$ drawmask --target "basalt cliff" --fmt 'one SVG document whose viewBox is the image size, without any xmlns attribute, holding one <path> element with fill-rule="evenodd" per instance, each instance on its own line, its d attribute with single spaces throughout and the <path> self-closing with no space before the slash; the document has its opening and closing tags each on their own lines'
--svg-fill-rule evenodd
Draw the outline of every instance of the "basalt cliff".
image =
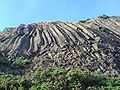
<svg viewBox="0 0 120 90">
<path fill-rule="evenodd" d="M 114 16 L 107 16 L 103 15 L 105 16 L 100 16 L 93 19 L 82 20 L 77 22 L 64 22 L 60 21 L 50 22 L 44 22 L 28 24 L 22 24 L 17 27 L 10 28 L 6 28 L 6 30 L 2 32 L 0 32 L 0 55 L 1 59 L 5 57 L 4 62 L 8 62 L 12 65 L 15 61 L 17 56 L 18 57 L 25 56 L 31 63 L 26 65 L 28 66 L 24 68 L 33 69 L 35 69 L 39 67 L 43 68 L 54 67 L 75 68 L 75 67 L 88 69 L 91 71 L 96 71 L 96 70 L 100 71 L 104 73 L 111 73 L 115 74 L 120 73 L 120 17 Z M 2 64 L 1 61 L 0 64 Z"/>
</svg>

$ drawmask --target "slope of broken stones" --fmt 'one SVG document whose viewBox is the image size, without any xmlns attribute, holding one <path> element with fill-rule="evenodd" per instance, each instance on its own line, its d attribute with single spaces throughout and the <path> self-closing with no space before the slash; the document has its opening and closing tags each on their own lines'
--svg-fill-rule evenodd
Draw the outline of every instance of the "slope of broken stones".
<svg viewBox="0 0 120 90">
<path fill-rule="evenodd" d="M 14 62 L 15 58 L 21 56 L 25 56 L 29 59 L 32 59 L 32 63 L 30 67 L 30 68 L 35 69 L 39 67 L 43 68 L 54 67 L 74 68 L 75 67 L 85 68 L 90 70 L 93 71 L 97 71 L 95 70 L 101 71 L 105 73 L 111 73 L 115 74 L 120 73 L 120 17 L 111 16 L 113 17 L 105 16 L 100 16 L 94 19 L 89 19 L 84 21 L 74 22 L 63 22 L 59 21 L 53 22 L 44 22 L 29 24 L 28 25 L 22 24 L 15 28 L 9 28 L 8 27 L 6 31 L 0 33 L 0 49 L 1 55 L 6 56 L 10 62 Z"/>
</svg>

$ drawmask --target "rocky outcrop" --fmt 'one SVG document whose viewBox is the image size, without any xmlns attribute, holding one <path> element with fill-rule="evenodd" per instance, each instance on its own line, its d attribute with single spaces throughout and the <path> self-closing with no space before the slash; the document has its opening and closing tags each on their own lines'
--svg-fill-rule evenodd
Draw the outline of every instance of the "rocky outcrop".
<svg viewBox="0 0 120 90">
<path fill-rule="evenodd" d="M 62 66 L 66 68 L 73 68 L 75 67 L 86 68 L 93 71 L 95 70 L 99 70 L 106 73 L 120 73 L 120 17 L 111 16 L 113 17 L 105 16 L 100 16 L 94 19 L 89 19 L 84 21 L 74 22 L 63 22 L 59 21 L 53 22 L 45 22 L 29 24 L 28 25 L 22 24 L 15 28 L 13 28 L 4 32 L 0 33 L 0 51 L 5 53 L 4 54 L 11 60 L 15 60 L 13 58 L 17 57 L 18 56 L 24 55 L 28 57 L 33 58 L 33 68 L 42 67 L 47 67 Z"/>
</svg>

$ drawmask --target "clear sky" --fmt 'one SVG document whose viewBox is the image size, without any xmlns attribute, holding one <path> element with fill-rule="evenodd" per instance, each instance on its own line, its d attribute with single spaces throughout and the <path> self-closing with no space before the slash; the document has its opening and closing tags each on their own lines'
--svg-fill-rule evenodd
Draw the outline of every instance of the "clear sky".
<svg viewBox="0 0 120 90">
<path fill-rule="evenodd" d="M 0 0 L 0 28 L 1 30 L 6 27 L 15 26 L 16 26 L 23 23 L 28 23 L 44 21 L 49 20 L 49 21 L 54 20 L 65 20 L 69 21 L 73 20 L 74 21 L 82 19 L 91 18 L 93 18 L 100 15 L 106 14 L 112 16 L 110 15 L 120 16 L 120 0 Z"/>
</svg>

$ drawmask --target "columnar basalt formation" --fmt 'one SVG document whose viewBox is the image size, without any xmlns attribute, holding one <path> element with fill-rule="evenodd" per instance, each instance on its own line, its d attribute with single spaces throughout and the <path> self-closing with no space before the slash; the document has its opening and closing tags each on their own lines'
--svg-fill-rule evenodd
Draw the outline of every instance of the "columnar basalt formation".
<svg viewBox="0 0 120 90">
<path fill-rule="evenodd" d="M 11 60 L 16 57 L 19 56 L 23 55 L 31 58 L 32 57 L 34 65 L 34 68 L 39 67 L 45 67 L 62 66 L 68 68 L 72 68 L 77 67 L 86 68 L 92 70 L 99 70 L 103 72 L 120 73 L 120 17 L 111 16 L 113 17 L 105 16 L 101 16 L 94 19 L 90 19 L 82 21 L 76 22 L 64 22 L 60 21 L 52 22 L 45 22 L 29 24 L 28 25 L 22 24 L 15 28 L 8 28 L 9 30 L 0 33 L 0 53 L 1 51 L 3 55 L 4 54 Z"/>
</svg>

